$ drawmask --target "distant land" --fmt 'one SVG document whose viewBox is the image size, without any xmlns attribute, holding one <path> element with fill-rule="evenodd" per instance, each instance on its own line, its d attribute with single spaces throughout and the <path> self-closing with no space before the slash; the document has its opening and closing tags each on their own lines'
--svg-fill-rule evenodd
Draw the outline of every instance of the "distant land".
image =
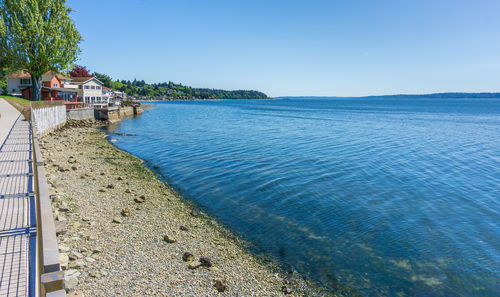
<svg viewBox="0 0 500 297">
<path fill-rule="evenodd" d="M 369 96 L 351 97 L 329 96 L 284 96 L 276 97 L 276 99 L 295 98 L 293 99 L 308 98 L 322 99 L 335 98 L 357 98 L 361 99 L 370 98 L 395 98 L 393 99 L 402 98 L 500 98 L 500 93 L 493 93 L 489 92 L 475 93 L 451 92 L 445 93 L 419 94 L 407 94 L 385 95 Z"/>
<path fill-rule="evenodd" d="M 93 75 L 101 81 L 107 87 L 127 93 L 131 97 L 143 100 L 189 100 L 196 99 L 200 100 L 221 99 L 269 99 L 267 95 L 261 92 L 253 90 L 228 90 L 204 88 L 195 88 L 177 83 L 170 82 L 154 83 L 150 84 L 142 80 L 133 79 L 133 81 L 127 80 L 114 80 L 108 75 L 95 72 Z"/>
</svg>

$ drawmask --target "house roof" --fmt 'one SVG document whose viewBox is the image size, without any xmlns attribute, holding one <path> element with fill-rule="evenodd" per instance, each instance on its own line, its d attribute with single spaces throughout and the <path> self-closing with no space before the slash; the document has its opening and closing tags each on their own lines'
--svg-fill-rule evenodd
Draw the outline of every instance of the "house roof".
<svg viewBox="0 0 500 297">
<path fill-rule="evenodd" d="M 42 80 L 43 82 L 50 81 L 55 76 L 60 80 L 65 79 L 69 79 L 69 78 L 61 74 L 52 71 L 48 71 L 42 75 Z M 8 74 L 7 77 L 9 79 L 27 79 L 31 78 L 30 74 L 28 72 L 22 71 L 18 71 Z"/>
<path fill-rule="evenodd" d="M 102 85 L 103 85 L 103 83 L 95 77 L 74 77 L 70 79 L 73 83 L 82 84 L 83 84 L 91 80 L 95 80 L 96 81 Z"/>
<path fill-rule="evenodd" d="M 72 82 L 84 82 L 89 80 L 95 77 L 73 77 L 71 78 Z"/>
</svg>

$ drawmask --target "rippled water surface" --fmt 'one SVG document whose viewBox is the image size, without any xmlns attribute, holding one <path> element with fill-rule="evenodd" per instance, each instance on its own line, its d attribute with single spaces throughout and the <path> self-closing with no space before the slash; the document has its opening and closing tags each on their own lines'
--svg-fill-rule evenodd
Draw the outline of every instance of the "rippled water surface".
<svg viewBox="0 0 500 297">
<path fill-rule="evenodd" d="M 122 122 L 111 134 L 111 140 L 119 147 L 159 167 L 161 174 L 187 197 L 255 245 L 259 251 L 271 254 L 278 260 L 334 289 L 337 281 L 369 296 L 500 296 L 500 99 L 408 99 L 284 99 L 268 101 L 251 101 L 173 102 L 157 103 L 140 117 Z M 131 133 L 137 136 L 124 136 L 114 133 Z"/>
</svg>

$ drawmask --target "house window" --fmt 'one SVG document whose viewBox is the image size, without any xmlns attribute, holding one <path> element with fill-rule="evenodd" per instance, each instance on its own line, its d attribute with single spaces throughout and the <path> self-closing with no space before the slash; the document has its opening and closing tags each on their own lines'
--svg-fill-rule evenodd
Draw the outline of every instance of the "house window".
<svg viewBox="0 0 500 297">
<path fill-rule="evenodd" d="M 90 97 L 86 96 L 88 97 L 85 97 L 85 103 L 90 103 Z"/>
<path fill-rule="evenodd" d="M 96 86 L 96 89 L 100 90 L 102 88 L 100 86 Z"/>
<path fill-rule="evenodd" d="M 91 102 L 94 103 L 95 103 L 95 97 L 91 97 Z"/>
<path fill-rule="evenodd" d="M 90 89 L 90 86 L 86 85 L 85 88 L 86 89 Z"/>
<path fill-rule="evenodd" d="M 29 85 L 30 83 L 30 79 L 21 79 L 20 82 L 20 84 L 25 85 Z"/>
<path fill-rule="evenodd" d="M 95 89 L 95 86 L 91 86 L 91 89 Z"/>
<path fill-rule="evenodd" d="M 53 84 L 55 89 L 56 88 L 58 87 L 58 84 L 56 83 Z"/>
</svg>

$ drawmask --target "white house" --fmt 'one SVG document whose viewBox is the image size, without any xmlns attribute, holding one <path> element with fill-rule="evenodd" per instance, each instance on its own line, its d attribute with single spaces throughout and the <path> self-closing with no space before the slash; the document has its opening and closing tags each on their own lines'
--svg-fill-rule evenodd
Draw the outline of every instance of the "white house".
<svg viewBox="0 0 500 297">
<path fill-rule="evenodd" d="M 78 96 L 83 98 L 84 103 L 90 104 L 97 107 L 106 107 L 109 102 L 109 97 L 103 95 L 103 83 L 94 77 L 74 77 L 71 81 L 71 85 L 76 85 L 78 88 Z"/>
<path fill-rule="evenodd" d="M 29 74 L 24 72 L 13 72 L 15 73 L 8 74 L 7 77 L 7 85 L 8 93 L 9 93 L 14 96 L 22 96 L 22 92 L 21 89 L 32 86 L 31 79 Z"/>
</svg>

